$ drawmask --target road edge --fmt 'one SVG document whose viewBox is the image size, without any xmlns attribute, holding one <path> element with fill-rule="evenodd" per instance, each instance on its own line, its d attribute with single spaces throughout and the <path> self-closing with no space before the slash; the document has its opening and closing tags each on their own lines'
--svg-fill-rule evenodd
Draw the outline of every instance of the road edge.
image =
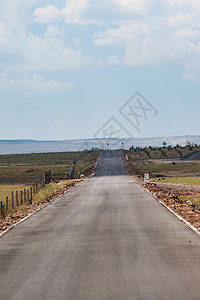
<svg viewBox="0 0 200 300">
<path fill-rule="evenodd" d="M 81 182 L 80 182 L 64 192 L 63 194 L 56 197 L 51 200 L 43 206 L 37 209 L 37 210 L 20 220 L 16 223 L 11 226 L 1 233 L 0 234 L 0 238 L 11 230 L 15 227 L 21 223 L 25 221 L 40 211 L 45 208 L 52 203 L 60 198 L 64 195 L 69 192 L 73 189 L 77 187 Z M 85 179 L 87 180 L 90 178 Z"/>
<path fill-rule="evenodd" d="M 149 190 L 142 185 L 140 184 L 136 181 L 129 175 L 128 175 L 131 179 L 133 182 L 137 184 L 147 192 L 157 201 L 164 207 L 172 214 L 178 219 L 185 224 L 200 237 L 200 231 L 197 229 L 190 223 L 182 217 L 180 216 L 164 203 L 158 198 L 152 194 Z"/>
</svg>

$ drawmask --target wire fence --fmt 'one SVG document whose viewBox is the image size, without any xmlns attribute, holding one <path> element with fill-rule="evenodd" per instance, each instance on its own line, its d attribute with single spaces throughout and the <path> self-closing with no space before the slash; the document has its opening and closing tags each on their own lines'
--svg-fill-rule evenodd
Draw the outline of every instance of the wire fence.
<svg viewBox="0 0 200 300">
<path fill-rule="evenodd" d="M 42 189 L 44 188 L 46 184 L 51 182 L 52 181 L 51 168 L 47 173 L 46 171 L 44 175 L 42 178 L 38 178 L 27 190 L 26 188 L 20 191 L 12 191 L 10 197 L 8 196 L 7 195 L 5 200 L 0 202 L 1 203 L 0 208 L 1 206 L 1 215 L 4 219 L 8 212 L 17 207 L 27 203 L 32 204 L 33 197 Z"/>
</svg>

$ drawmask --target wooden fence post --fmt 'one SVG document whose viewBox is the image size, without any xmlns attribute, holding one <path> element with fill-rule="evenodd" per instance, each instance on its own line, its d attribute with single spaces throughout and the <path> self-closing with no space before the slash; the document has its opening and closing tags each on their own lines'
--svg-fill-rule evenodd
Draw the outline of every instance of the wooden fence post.
<svg viewBox="0 0 200 300">
<path fill-rule="evenodd" d="M 5 212 L 4 208 L 3 201 L 1 201 L 1 214 L 3 218 L 4 220 L 5 218 Z"/>
<path fill-rule="evenodd" d="M 49 184 L 52 180 L 52 171 L 53 170 L 49 169 Z"/>
<path fill-rule="evenodd" d="M 24 203 L 26 203 L 26 189 L 24 189 Z"/>
<path fill-rule="evenodd" d="M 43 175 L 42 179 L 43 189 L 45 186 L 45 180 Z"/>
<path fill-rule="evenodd" d="M 6 211 L 8 211 L 8 195 L 6 198 Z"/>
<path fill-rule="evenodd" d="M 21 204 L 23 204 L 23 191 L 21 189 Z"/>
<path fill-rule="evenodd" d="M 18 200 L 18 191 L 16 191 L 16 201 L 17 207 L 19 205 Z"/>
<path fill-rule="evenodd" d="M 30 198 L 32 201 L 33 193 L 33 189 L 31 185 L 30 190 Z"/>
<path fill-rule="evenodd" d="M 14 192 L 13 191 L 11 192 L 12 196 L 12 209 L 14 209 Z"/>
<path fill-rule="evenodd" d="M 35 189 L 35 182 L 33 185 L 33 194 L 34 196 L 36 192 Z"/>
<path fill-rule="evenodd" d="M 38 177 L 38 193 L 40 189 L 40 179 Z"/>
<path fill-rule="evenodd" d="M 5 205 L 2 205 L 2 214 L 4 220 L 5 218 Z"/>
</svg>

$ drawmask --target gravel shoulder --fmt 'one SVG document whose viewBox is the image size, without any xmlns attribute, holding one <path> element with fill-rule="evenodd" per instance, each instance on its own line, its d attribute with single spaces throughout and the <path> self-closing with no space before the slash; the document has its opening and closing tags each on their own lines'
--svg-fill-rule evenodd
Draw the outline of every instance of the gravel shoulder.
<svg viewBox="0 0 200 300">
<path fill-rule="evenodd" d="M 149 191 L 155 198 L 160 200 L 164 204 L 175 212 L 175 213 L 188 222 L 198 230 L 200 231 L 200 209 L 190 201 L 182 201 L 180 196 L 185 195 L 200 195 L 200 187 L 195 185 L 174 184 L 170 183 L 160 183 L 156 182 L 156 183 L 151 182 L 150 184 L 145 184 L 143 180 L 138 178 L 137 176 L 131 176 L 134 180 Z"/>
</svg>

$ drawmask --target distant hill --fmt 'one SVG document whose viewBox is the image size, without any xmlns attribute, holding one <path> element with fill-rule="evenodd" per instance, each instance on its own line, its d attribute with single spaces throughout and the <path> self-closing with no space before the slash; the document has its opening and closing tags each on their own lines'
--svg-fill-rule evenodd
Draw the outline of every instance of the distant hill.
<svg viewBox="0 0 200 300">
<path fill-rule="evenodd" d="M 120 139 L 110 139 L 109 141 L 106 139 L 98 139 L 100 140 L 92 139 L 64 140 L 58 141 L 50 141 L 24 140 L 0 140 L 0 154 L 13 154 L 28 153 L 51 152 L 56 152 L 77 151 L 86 149 L 90 149 L 93 147 L 97 147 L 113 149 L 117 149 L 122 148 L 122 141 L 126 150 L 133 145 L 135 147 L 142 147 L 155 146 L 159 147 L 163 145 L 163 141 L 170 145 L 174 146 L 178 144 L 182 146 L 186 145 L 187 141 L 196 144 L 200 145 L 200 136 L 191 136 L 163 137 L 142 138 Z"/>
</svg>

